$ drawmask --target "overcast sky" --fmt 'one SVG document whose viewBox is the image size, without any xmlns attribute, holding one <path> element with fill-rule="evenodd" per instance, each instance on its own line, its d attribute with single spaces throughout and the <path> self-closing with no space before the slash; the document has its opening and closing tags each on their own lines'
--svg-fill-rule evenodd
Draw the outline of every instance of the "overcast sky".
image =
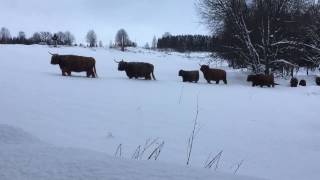
<svg viewBox="0 0 320 180">
<path fill-rule="evenodd" d="M 93 29 L 96 31 L 99 40 L 103 40 L 104 44 L 109 44 L 110 40 L 114 41 L 114 37 L 118 29 L 122 28 L 126 29 L 131 40 L 138 42 L 140 46 L 144 45 L 146 42 L 150 42 L 155 34 L 158 38 L 165 32 L 169 32 L 173 34 L 208 34 L 206 28 L 199 23 L 200 20 L 197 14 L 195 6 L 195 0 L 1 0 L 0 11 L 0 26 L 8 27 L 14 37 L 20 30 L 26 31 L 27 36 L 31 36 L 34 31 L 48 31 L 53 32 L 70 30 L 76 37 L 77 42 L 85 42 L 85 36 L 88 30 Z"/>
</svg>

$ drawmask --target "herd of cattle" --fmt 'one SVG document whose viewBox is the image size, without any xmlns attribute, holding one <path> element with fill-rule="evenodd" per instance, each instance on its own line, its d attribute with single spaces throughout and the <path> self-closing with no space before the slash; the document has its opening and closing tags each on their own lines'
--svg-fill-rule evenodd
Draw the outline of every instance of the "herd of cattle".
<svg viewBox="0 0 320 180">
<path fill-rule="evenodd" d="M 61 55 L 49 53 L 52 55 L 51 64 L 55 65 L 59 65 L 63 76 L 71 76 L 71 72 L 86 72 L 88 77 L 96 78 L 97 77 L 96 67 L 96 63 L 95 59 L 91 57 L 87 57 L 71 55 Z M 136 78 L 134 79 L 143 78 L 147 80 L 156 80 L 154 73 L 154 67 L 151 63 L 137 62 L 127 62 L 123 61 L 115 61 L 118 65 L 118 71 L 125 71 L 129 79 Z M 227 85 L 227 75 L 226 71 L 219 69 L 213 69 L 206 65 L 201 65 L 200 71 L 203 73 L 204 77 L 209 84 L 213 81 L 218 85 L 221 80 Z M 269 87 L 273 87 L 278 84 L 274 82 L 274 75 L 269 75 L 258 74 L 254 75 L 249 75 L 247 79 L 248 82 L 252 82 L 252 86 Z M 197 83 L 199 80 L 199 71 L 188 71 L 180 70 L 178 75 L 182 77 L 183 82 L 193 82 Z M 306 81 L 301 79 L 300 83 L 297 78 L 292 78 L 290 82 L 291 87 L 297 87 L 298 85 L 302 86 L 306 86 Z M 320 86 L 320 77 L 316 77 L 316 84 Z"/>
</svg>

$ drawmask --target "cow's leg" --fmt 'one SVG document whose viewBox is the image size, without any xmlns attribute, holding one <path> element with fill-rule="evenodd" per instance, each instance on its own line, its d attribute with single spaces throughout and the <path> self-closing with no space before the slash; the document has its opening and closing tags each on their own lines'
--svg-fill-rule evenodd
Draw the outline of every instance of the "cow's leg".
<svg viewBox="0 0 320 180">
<path fill-rule="evenodd" d="M 208 83 L 211 84 L 211 80 L 207 80 Z"/>
<path fill-rule="evenodd" d="M 151 80 L 151 75 L 150 74 L 145 76 L 145 80 Z"/>
<path fill-rule="evenodd" d="M 227 80 L 225 79 L 223 80 L 225 84 L 227 84 Z"/>
<path fill-rule="evenodd" d="M 219 84 L 220 80 L 218 80 L 217 79 L 216 84 Z"/>
<path fill-rule="evenodd" d="M 93 70 L 91 71 L 92 77 L 92 78 L 96 78 L 96 75 L 94 71 Z"/>
<path fill-rule="evenodd" d="M 62 70 L 62 76 L 66 76 L 66 74 L 65 70 Z"/>
<path fill-rule="evenodd" d="M 91 75 L 92 78 L 96 78 L 96 77 L 95 73 L 93 69 L 91 69 L 87 72 L 89 72 L 89 78 Z"/>
<path fill-rule="evenodd" d="M 91 72 L 90 71 L 86 71 L 86 72 L 88 79 L 91 75 Z"/>
<path fill-rule="evenodd" d="M 68 76 L 71 76 L 71 71 L 67 71 Z"/>
</svg>

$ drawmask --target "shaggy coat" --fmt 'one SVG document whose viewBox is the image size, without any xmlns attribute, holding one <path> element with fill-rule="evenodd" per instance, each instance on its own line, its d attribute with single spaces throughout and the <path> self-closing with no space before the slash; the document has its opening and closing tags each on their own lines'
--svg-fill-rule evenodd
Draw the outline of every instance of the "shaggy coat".
<svg viewBox="0 0 320 180">
<path fill-rule="evenodd" d="M 320 77 L 316 77 L 316 81 L 315 79 L 317 85 L 320 86 Z"/>
<path fill-rule="evenodd" d="M 197 83 L 199 80 L 199 71 L 188 71 L 180 70 L 179 72 L 179 76 L 181 76 L 183 80 L 183 82 L 193 82 Z"/>
<path fill-rule="evenodd" d="M 306 80 L 301 80 L 299 83 L 300 86 L 306 86 L 307 85 Z"/>
<path fill-rule="evenodd" d="M 155 81 L 156 79 L 154 75 L 154 67 L 153 65 L 149 63 L 139 62 L 129 62 L 121 61 L 119 62 L 118 63 L 118 70 L 121 71 L 125 71 L 129 79 L 135 78 L 136 79 L 140 78 L 144 78 L 147 80 L 152 80 L 152 77 Z"/>
<path fill-rule="evenodd" d="M 210 85 L 211 81 L 215 81 L 216 83 L 216 85 L 217 83 L 218 85 L 221 80 L 226 84 L 227 84 L 227 75 L 226 71 L 219 69 L 212 69 L 207 65 L 202 65 L 200 69 L 203 72 L 204 76 L 204 77 Z"/>
<path fill-rule="evenodd" d="M 297 78 L 292 78 L 290 81 L 290 86 L 293 87 L 297 87 L 299 82 Z"/>
<path fill-rule="evenodd" d="M 59 65 L 63 76 L 67 76 L 65 75 L 71 76 L 71 72 L 86 72 L 88 77 L 93 76 L 91 77 L 96 78 L 97 76 L 96 69 L 95 65 L 96 63 L 95 59 L 91 57 L 87 57 L 71 55 L 60 55 L 54 54 L 53 56 L 52 54 L 51 63 L 53 65 Z"/>
<path fill-rule="evenodd" d="M 256 75 L 249 75 L 247 79 L 248 82 L 252 82 L 252 86 L 254 87 L 257 86 L 264 87 L 262 86 L 272 87 L 270 86 L 274 87 L 275 85 L 279 85 L 274 82 L 274 76 L 272 75 L 268 75 L 258 74 Z"/>
</svg>

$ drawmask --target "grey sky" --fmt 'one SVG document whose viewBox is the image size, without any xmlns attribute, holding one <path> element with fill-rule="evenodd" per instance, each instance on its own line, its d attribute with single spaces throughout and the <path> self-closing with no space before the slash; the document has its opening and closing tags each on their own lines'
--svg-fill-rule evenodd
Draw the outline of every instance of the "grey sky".
<svg viewBox="0 0 320 180">
<path fill-rule="evenodd" d="M 52 32 L 69 30 L 76 36 L 77 42 L 84 42 L 86 32 L 91 29 L 95 30 L 98 36 L 99 40 L 102 40 L 107 45 L 111 39 L 113 41 L 117 30 L 125 27 L 131 39 L 138 42 L 140 46 L 147 42 L 151 42 L 153 35 L 160 36 L 167 31 L 173 34 L 207 34 L 206 28 L 199 23 L 199 18 L 196 12 L 195 5 L 195 0 L 1 0 L 0 13 L 0 26 L 4 26 L 10 29 L 12 35 L 16 35 L 20 29 L 25 31 L 29 37 L 34 31 L 48 31 Z"/>
</svg>

